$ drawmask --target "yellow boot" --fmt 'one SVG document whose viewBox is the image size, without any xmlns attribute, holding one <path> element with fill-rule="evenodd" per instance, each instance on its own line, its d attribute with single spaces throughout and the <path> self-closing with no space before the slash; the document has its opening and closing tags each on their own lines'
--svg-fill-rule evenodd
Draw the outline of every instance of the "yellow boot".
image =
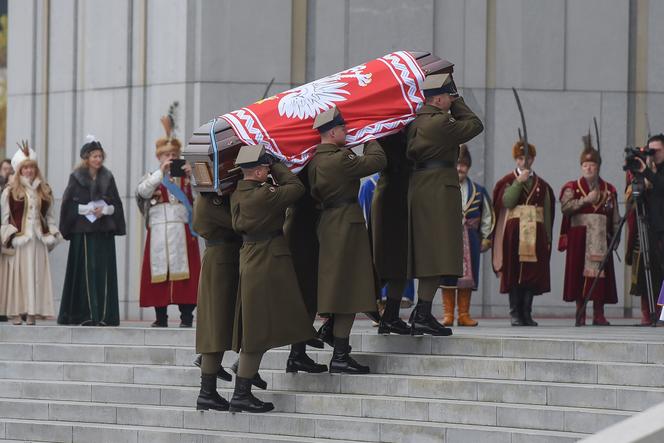
<svg viewBox="0 0 664 443">
<path fill-rule="evenodd" d="M 452 288 L 442 288 L 443 298 L 443 309 L 444 307 L 443 324 L 445 326 L 452 326 L 454 322 L 455 297 L 456 289 Z"/>
<path fill-rule="evenodd" d="M 462 289 L 458 289 L 458 326 L 477 326 L 478 322 L 472 319 L 469 314 L 470 306 L 471 293 L 471 289 L 467 288 Z"/>
</svg>

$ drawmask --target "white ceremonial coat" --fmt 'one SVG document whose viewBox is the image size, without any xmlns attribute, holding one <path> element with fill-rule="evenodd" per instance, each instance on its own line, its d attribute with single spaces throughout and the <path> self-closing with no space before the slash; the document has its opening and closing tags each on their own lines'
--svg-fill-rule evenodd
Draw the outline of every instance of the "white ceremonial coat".
<svg viewBox="0 0 664 443">
<path fill-rule="evenodd" d="M 2 288 L 6 294 L 6 315 L 15 316 L 21 314 L 49 316 L 54 315 L 52 286 L 48 253 L 54 248 L 62 238 L 53 218 L 53 204 L 49 208 L 45 218 L 49 233 L 43 235 L 40 219 L 40 201 L 35 191 L 39 183 L 39 178 L 31 184 L 21 177 L 26 189 L 26 199 L 23 219 L 22 234 L 14 237 L 10 243 L 16 254 L 3 256 Z M 11 236 L 18 233 L 18 229 L 9 222 L 10 211 L 9 204 L 9 186 L 3 192 L 0 200 L 2 216 L 0 227 L 0 240 L 6 247 Z"/>
<path fill-rule="evenodd" d="M 187 240 L 185 226 L 188 222 L 188 213 L 186 208 L 177 198 L 166 191 L 169 202 L 151 204 L 148 214 L 148 228 L 150 232 L 150 240 L 149 249 L 150 255 L 151 283 L 159 283 L 167 280 L 184 280 L 189 278 L 190 274 L 188 261 Z M 138 193 L 143 199 L 152 200 L 154 194 L 159 187 L 163 179 L 163 172 L 159 169 L 151 174 L 145 176 L 138 185 Z"/>
</svg>

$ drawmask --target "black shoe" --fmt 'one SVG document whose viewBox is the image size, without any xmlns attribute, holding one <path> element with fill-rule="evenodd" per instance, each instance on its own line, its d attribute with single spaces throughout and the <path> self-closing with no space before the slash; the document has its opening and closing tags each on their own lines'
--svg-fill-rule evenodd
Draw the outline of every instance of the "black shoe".
<svg viewBox="0 0 664 443">
<path fill-rule="evenodd" d="M 426 302 L 419 300 L 411 316 L 410 335 L 420 335 L 427 334 L 435 336 L 449 336 L 453 334 L 452 329 L 446 327 L 439 323 L 431 313 L 432 302 Z"/>
<path fill-rule="evenodd" d="M 95 326 L 96 324 L 93 320 L 89 319 L 81 323 L 80 326 Z"/>
<path fill-rule="evenodd" d="M 286 372 L 289 373 L 305 372 L 310 373 L 322 373 L 327 371 L 328 367 L 323 364 L 319 364 L 315 362 L 305 353 L 295 353 L 291 352 L 287 361 Z"/>
<path fill-rule="evenodd" d="M 261 413 L 268 412 L 274 409 L 273 403 L 269 402 L 263 402 L 251 394 L 251 387 L 253 383 L 253 379 L 248 379 L 237 376 L 235 380 L 235 389 L 229 407 L 229 412 L 239 412 L 243 411 L 253 413 Z"/>
<path fill-rule="evenodd" d="M 154 327 L 164 328 L 168 327 L 168 326 L 167 322 L 161 322 L 158 320 L 156 320 L 149 326 Z"/>
<path fill-rule="evenodd" d="M 178 326 L 181 328 L 192 328 L 193 326 L 193 322 L 189 322 L 181 321 L 180 325 Z"/>
<path fill-rule="evenodd" d="M 322 325 L 317 332 L 316 337 L 320 340 L 332 347 L 334 346 L 333 327 L 334 321 L 333 316 L 330 316 Z"/>
<path fill-rule="evenodd" d="M 229 411 L 229 402 L 219 395 L 216 389 L 216 376 L 203 374 L 201 377 L 201 386 L 198 398 L 197 397 L 196 408 L 198 410 L 206 410 Z"/>
<path fill-rule="evenodd" d="M 534 296 L 530 291 L 524 293 L 522 300 L 522 310 L 523 326 L 538 326 L 537 322 L 533 320 L 532 315 L 532 307 Z"/>
<path fill-rule="evenodd" d="M 378 334 L 388 334 L 393 333 L 401 335 L 406 335 L 410 334 L 410 327 L 403 321 L 399 318 L 400 300 L 392 300 L 388 299 L 386 303 L 386 307 L 382 317 L 380 320 L 378 328 Z"/>
<path fill-rule="evenodd" d="M 324 349 L 324 342 L 321 340 L 317 338 L 313 338 L 311 339 L 306 341 L 306 346 L 307 346 L 319 349 Z"/>
<path fill-rule="evenodd" d="M 218 379 L 229 382 L 232 381 L 232 377 L 230 373 L 228 373 L 221 365 L 218 370 L 216 375 Z M 195 366 L 200 367 L 202 362 L 202 355 L 200 354 L 199 353 L 193 363 L 194 365 Z"/>
<path fill-rule="evenodd" d="M 334 337 L 334 348 L 329 367 L 329 372 L 332 373 L 359 374 L 366 374 L 370 373 L 370 367 L 362 365 L 358 363 L 349 355 L 350 351 L 349 340 L 348 338 L 342 338 Z"/>
<path fill-rule="evenodd" d="M 250 379 L 252 383 L 252 385 L 260 389 L 265 390 L 267 389 L 267 382 L 265 381 L 261 378 L 259 373 L 257 372 L 252 379 Z M 230 369 L 236 374 L 236 379 L 240 377 L 237 377 L 237 373 L 239 362 L 239 358 L 231 367 Z"/>
<path fill-rule="evenodd" d="M 522 307 L 521 309 L 522 300 L 519 293 L 515 290 L 509 291 L 509 304 L 510 308 L 511 326 L 525 326 L 522 316 Z"/>
<path fill-rule="evenodd" d="M 8 317 L 5 315 L 0 315 L 0 322 L 6 322 L 8 321 Z"/>
</svg>

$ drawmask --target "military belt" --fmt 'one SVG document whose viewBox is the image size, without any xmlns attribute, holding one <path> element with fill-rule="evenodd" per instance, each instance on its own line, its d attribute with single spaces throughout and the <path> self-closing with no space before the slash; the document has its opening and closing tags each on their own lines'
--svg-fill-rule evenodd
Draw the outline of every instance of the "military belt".
<svg viewBox="0 0 664 443">
<path fill-rule="evenodd" d="M 453 161 L 443 160 L 431 160 L 424 162 L 416 162 L 414 166 L 414 171 L 419 171 L 432 169 L 445 168 L 455 168 L 457 164 Z"/>
<path fill-rule="evenodd" d="M 228 236 L 220 239 L 205 240 L 205 246 L 208 247 L 216 246 L 221 245 L 232 244 L 239 243 L 241 239 L 240 238 L 239 236 L 231 235 Z"/>
<path fill-rule="evenodd" d="M 347 198 L 343 198 L 335 200 L 332 200 L 328 202 L 321 202 L 319 207 L 323 210 L 342 207 L 353 204 L 358 203 L 358 199 L 355 197 L 351 197 Z"/>
<path fill-rule="evenodd" d="M 251 242 L 253 243 L 258 242 L 267 241 L 272 239 L 283 235 L 283 231 L 281 230 L 271 232 L 267 233 L 249 234 L 243 234 L 242 237 L 244 242 Z"/>
</svg>

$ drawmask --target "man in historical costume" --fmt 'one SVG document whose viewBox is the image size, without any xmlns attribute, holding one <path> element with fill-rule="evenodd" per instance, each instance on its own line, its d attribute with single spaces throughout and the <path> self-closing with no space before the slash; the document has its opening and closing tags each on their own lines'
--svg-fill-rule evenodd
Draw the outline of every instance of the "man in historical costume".
<svg viewBox="0 0 664 443">
<path fill-rule="evenodd" d="M 6 305 L 6 312 L 12 319 L 13 324 L 18 325 L 22 323 L 22 315 L 26 315 L 27 325 L 34 325 L 37 317 L 53 316 L 53 299 L 50 267 L 48 253 L 63 239 L 53 219 L 54 198 L 50 186 L 44 181 L 38 166 L 36 152 L 28 147 L 27 142 L 22 142 L 11 162 L 16 175 L 2 193 L 0 200 L 0 205 L 2 216 L 0 220 L 0 242 L 4 253 L 1 288 Z"/>
<path fill-rule="evenodd" d="M 422 87 L 426 101 L 407 130 L 407 156 L 414 164 L 408 189 L 410 242 L 409 249 L 409 274 L 419 279 L 417 304 L 411 315 L 411 333 L 416 335 L 427 334 L 444 336 L 452 334 L 452 330 L 439 323 L 431 313 L 432 301 L 443 277 L 460 277 L 463 273 L 463 244 L 461 196 L 458 175 L 456 171 L 459 145 L 468 141 L 482 132 L 483 124 L 460 97 L 450 74 L 428 75 Z"/>
<path fill-rule="evenodd" d="M 170 114 L 161 118 L 167 136 L 156 141 L 156 156 L 161 166 L 152 173 L 145 176 L 138 185 L 137 194 L 138 203 L 146 219 L 147 236 L 145 246 L 141 278 L 140 307 L 155 307 L 156 317 L 152 327 L 167 327 L 167 307 L 171 304 L 178 304 L 180 312 L 180 327 L 192 327 L 193 311 L 196 306 L 200 266 L 200 255 L 198 242 L 191 229 L 191 222 L 193 197 L 190 184 L 191 167 L 187 164 L 180 165 L 181 143 L 173 134 L 174 118 Z M 180 170 L 172 170 L 172 163 Z"/>
<path fill-rule="evenodd" d="M 312 196 L 320 205 L 322 211 L 318 228 L 318 237 L 320 246 L 318 274 L 318 312 L 332 315 L 333 320 L 332 329 L 334 350 L 329 367 L 330 373 L 368 373 L 370 368 L 356 362 L 350 355 L 349 337 L 356 313 L 376 311 L 376 288 L 368 234 L 358 198 L 360 179 L 383 169 L 386 165 L 386 156 L 376 141 L 364 145 L 364 156 L 358 156 L 346 147 L 346 133 L 345 122 L 340 112 L 335 106 L 321 113 L 315 118 L 313 128 L 319 131 L 321 140 L 308 167 L 308 173 Z"/>
<path fill-rule="evenodd" d="M 477 290 L 479 279 L 480 254 L 490 249 L 492 242 L 491 238 L 495 222 L 495 216 L 492 203 L 485 188 L 468 178 L 468 174 L 472 164 L 472 157 L 466 145 L 462 144 L 460 148 L 459 157 L 457 163 L 457 170 L 460 184 L 463 215 L 463 276 L 459 278 L 445 277 L 441 283 L 443 294 L 443 306 L 444 310 L 443 325 L 448 326 L 453 326 L 455 303 L 458 310 L 457 326 L 477 326 L 478 322 L 470 317 L 470 310 L 471 292 Z"/>
<path fill-rule="evenodd" d="M 197 410 L 228 410 L 230 404 L 217 393 L 217 378 L 231 382 L 232 376 L 221 367 L 224 352 L 232 348 L 232 343 L 239 274 L 239 252 L 243 239 L 233 230 L 230 207 L 230 197 L 213 194 L 202 194 L 194 203 L 193 225 L 195 230 L 205 241 L 206 248 L 203 257 L 198 290 L 198 316 L 196 332 L 196 352 L 201 354 L 201 387 L 197 402 Z"/>
<path fill-rule="evenodd" d="M 387 159 L 387 167 L 377 175 L 368 178 L 360 189 L 360 200 L 371 236 L 371 244 L 375 269 L 386 297 L 385 307 L 378 325 L 378 334 L 396 333 L 402 335 L 410 334 L 410 328 L 399 316 L 402 299 L 410 290 L 411 298 L 414 292 L 413 279 L 407 279 L 408 267 L 408 185 L 410 173 L 410 163 L 406 157 L 406 138 L 403 131 L 378 139 Z"/>
<path fill-rule="evenodd" d="M 648 139 L 648 148 L 654 153 L 648 160 L 647 164 L 638 158 L 640 167 L 636 174 L 628 173 L 627 198 L 628 212 L 635 203 L 632 194 L 632 179 L 635 175 L 644 182 L 645 188 L 642 193 L 642 197 L 647 218 L 647 225 L 650 248 L 650 263 L 654 296 L 657 299 L 664 277 L 664 134 L 657 134 Z M 651 313 L 649 305 L 643 258 L 640 248 L 636 223 L 635 208 L 628 216 L 628 244 L 626 258 L 626 263 L 632 267 L 630 294 L 641 297 L 642 325 L 651 325 Z"/>
<path fill-rule="evenodd" d="M 550 264 L 552 229 L 555 213 L 555 198 L 552 188 L 531 169 L 536 155 L 535 145 L 528 144 L 527 153 L 522 140 L 513 145 L 512 154 L 516 164 L 516 168 L 497 182 L 493 194 L 494 209 L 497 217 L 493 246 L 493 269 L 501 278 L 500 292 L 509 294 L 510 313 L 512 326 L 538 326 L 532 318 L 533 297 L 550 291 Z"/>
<path fill-rule="evenodd" d="M 316 230 L 320 212 L 315 201 L 311 195 L 308 177 L 308 169 L 306 165 L 298 174 L 299 179 L 305 187 L 305 193 L 288 209 L 284 226 L 284 234 L 288 243 L 300 290 L 312 324 L 316 316 L 317 310 L 317 292 L 318 270 L 319 248 Z M 291 349 L 286 366 L 286 373 L 295 373 L 299 372 L 318 373 L 326 372 L 328 368 L 323 364 L 318 364 L 306 354 L 306 345 L 320 349 L 324 348 L 324 343 L 316 337 L 304 342 L 291 344 Z"/>
<path fill-rule="evenodd" d="M 576 302 L 577 310 L 583 306 L 584 300 L 594 280 L 599 279 L 591 295 L 593 306 L 593 325 L 609 325 L 604 314 L 604 305 L 618 303 L 613 262 L 612 257 L 600 274 L 599 267 L 606 254 L 613 254 L 608 250 L 609 242 L 621 223 L 617 202 L 617 192 L 613 185 L 603 180 L 600 176 L 601 157 L 599 151 L 593 148 L 589 134 L 583 137 L 584 147 L 580 159 L 582 177 L 576 180 L 567 182 L 563 187 L 560 194 L 560 200 L 563 217 L 558 249 L 566 252 L 565 273 L 563 300 L 570 302 Z M 578 326 L 585 325 L 586 321 L 584 308 Z"/>
<path fill-rule="evenodd" d="M 244 146 L 239 153 L 235 164 L 242 168 L 243 175 L 231 197 L 231 211 L 234 230 L 243 236 L 243 244 L 240 250 L 240 280 L 234 322 L 233 349 L 240 354 L 234 392 L 230 404 L 230 412 L 267 412 L 273 409 L 273 403 L 264 403 L 251 394 L 252 380 L 258 372 L 263 354 L 269 349 L 283 345 L 304 342 L 312 338 L 314 331 L 301 294 L 287 242 L 282 231 L 285 219 L 286 209 L 298 200 L 304 192 L 304 186 L 286 166 L 273 160 L 261 146 Z M 277 183 L 273 185 L 267 182 L 269 173 Z"/>
</svg>

